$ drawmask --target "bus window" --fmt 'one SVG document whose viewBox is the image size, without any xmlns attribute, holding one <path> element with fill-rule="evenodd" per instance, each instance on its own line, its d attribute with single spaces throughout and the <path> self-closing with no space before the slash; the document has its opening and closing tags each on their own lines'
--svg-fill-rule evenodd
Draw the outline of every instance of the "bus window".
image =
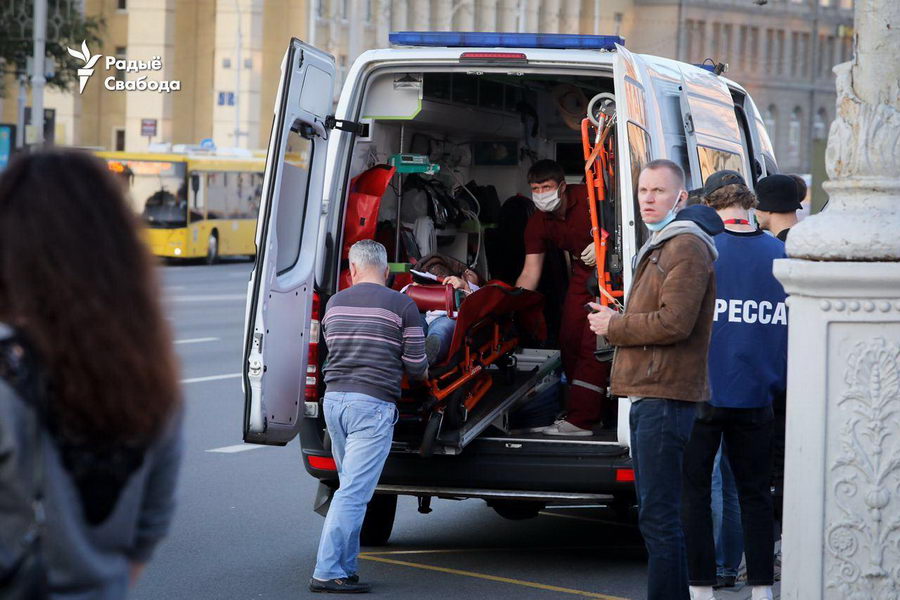
<svg viewBox="0 0 900 600">
<path fill-rule="evenodd" d="M 109 160 L 107 164 L 111 171 L 119 174 L 127 181 L 131 202 L 136 211 L 141 213 L 150 228 L 172 228 L 185 226 L 187 218 L 187 201 L 188 195 L 184 164 L 180 162 L 163 161 Z"/>
<path fill-rule="evenodd" d="M 726 151 L 705 146 L 698 146 L 698 150 L 701 172 L 701 176 L 704 182 L 711 174 L 724 169 L 734 170 L 742 174 L 746 178 L 744 171 L 744 163 L 742 158 L 739 154 Z"/>
</svg>

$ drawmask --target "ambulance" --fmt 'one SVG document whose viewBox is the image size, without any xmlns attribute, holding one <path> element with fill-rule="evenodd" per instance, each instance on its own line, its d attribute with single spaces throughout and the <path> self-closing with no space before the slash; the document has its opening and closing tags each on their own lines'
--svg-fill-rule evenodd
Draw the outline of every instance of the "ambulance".
<svg viewBox="0 0 900 600">
<path fill-rule="evenodd" d="M 416 257 L 435 252 L 449 255 L 494 278 L 516 250 L 511 201 L 527 208 L 526 172 L 535 159 L 551 158 L 563 165 L 569 183 L 586 181 L 585 159 L 596 143 L 604 143 L 602 168 L 593 170 L 603 188 L 603 229 L 609 233 L 603 264 L 607 284 L 625 294 L 630 284 L 632 259 L 648 234 L 636 206 L 637 176 L 645 163 L 665 157 L 684 167 L 688 189 L 701 187 L 707 175 L 725 168 L 741 172 L 750 184 L 778 170 L 773 148 L 758 110 L 747 91 L 714 69 L 631 52 L 617 36 L 509 33 L 401 32 L 390 34 L 391 47 L 364 52 L 349 68 L 335 109 L 333 101 L 338 73 L 333 55 L 293 38 L 284 57 L 267 157 L 256 237 L 256 260 L 248 287 L 243 355 L 244 441 L 283 446 L 299 436 L 302 467 L 321 482 L 313 508 L 324 511 L 338 483 L 322 412 L 322 366 L 328 355 L 318 325 L 328 298 L 346 285 L 346 240 L 364 226 L 388 247 L 395 288 Z M 595 434 L 580 438 L 522 432 L 550 397 L 550 423 L 563 376 L 553 335 L 545 343 L 519 347 L 492 375 L 493 385 L 454 436 L 437 437 L 424 457 L 421 433 L 398 432 L 363 527 L 362 544 L 384 544 L 389 540 L 399 494 L 417 497 L 420 512 L 429 513 L 432 498 L 481 499 L 505 518 L 533 517 L 547 505 L 606 504 L 627 515 L 635 503 L 627 430 L 627 399 L 621 399 Z M 388 168 L 375 192 L 366 189 L 369 205 L 360 204 L 360 177 Z M 302 165 L 287 158 L 298 152 L 309 158 Z"/>
</svg>

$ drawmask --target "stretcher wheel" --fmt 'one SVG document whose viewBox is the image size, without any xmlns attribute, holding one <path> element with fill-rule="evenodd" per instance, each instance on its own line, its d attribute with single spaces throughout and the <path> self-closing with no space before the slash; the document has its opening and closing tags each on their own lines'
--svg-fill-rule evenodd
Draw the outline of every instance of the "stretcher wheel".
<svg viewBox="0 0 900 600">
<path fill-rule="evenodd" d="M 421 445 L 419 451 L 420 456 L 427 458 L 433 456 L 434 447 L 440 428 L 443 415 L 437 412 L 431 412 L 429 419 L 424 431 Z"/>
<path fill-rule="evenodd" d="M 360 544 L 364 546 L 381 546 L 386 545 L 390 537 L 395 518 L 397 503 L 397 494 L 375 494 L 368 504 L 360 533 Z"/>
</svg>

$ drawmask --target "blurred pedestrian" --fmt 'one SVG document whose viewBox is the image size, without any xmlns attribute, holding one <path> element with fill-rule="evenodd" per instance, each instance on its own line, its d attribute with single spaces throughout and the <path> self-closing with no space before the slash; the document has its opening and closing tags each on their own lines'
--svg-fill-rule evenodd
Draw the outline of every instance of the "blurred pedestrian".
<svg viewBox="0 0 900 600">
<path fill-rule="evenodd" d="M 722 230 L 722 222 L 708 206 L 682 208 L 688 197 L 682 168 L 669 160 L 656 160 L 647 164 L 639 175 L 637 193 L 641 217 L 652 234 L 636 256 L 634 277 L 625 311 L 622 315 L 598 304 L 590 304 L 596 312 L 587 316 L 593 333 L 604 336 L 617 348 L 612 368 L 611 385 L 614 395 L 629 397 L 632 403 L 630 412 L 631 448 L 638 502 L 639 526 L 649 554 L 647 596 L 650 600 L 683 599 L 688 597 L 687 564 L 680 516 L 683 450 L 692 429 L 696 407 L 708 398 L 707 353 L 715 300 L 715 279 L 712 266 L 716 253 L 712 235 Z"/>
<path fill-rule="evenodd" d="M 326 385 L 324 412 L 340 483 L 328 510 L 320 540 L 315 571 L 309 583 L 309 591 L 329 593 L 363 593 L 369 591 L 370 585 L 359 581 L 357 562 L 360 533 L 367 506 L 373 495 L 391 447 L 394 426 L 399 415 L 396 403 L 401 394 L 401 382 L 404 371 L 415 379 L 427 379 L 428 370 L 422 321 L 416 305 L 410 297 L 384 286 L 389 272 L 385 247 L 372 240 L 362 240 L 350 247 L 349 258 L 352 286 L 331 296 L 321 325 L 329 353 L 323 372 Z"/>
<path fill-rule="evenodd" d="M 0 177 L 0 323 L 0 462 L 0 568 L 7 567 L 6 580 L 0 584 L 0 598 L 123 599 L 169 528 L 174 508 L 174 494 L 182 450 L 180 398 L 176 364 L 167 324 L 160 308 L 153 264 L 121 185 L 100 160 L 80 151 L 51 151 L 19 156 Z"/>
<path fill-rule="evenodd" d="M 761 228 L 770 232 L 782 242 L 786 242 L 789 230 L 798 222 L 797 212 L 801 207 L 798 197 L 799 193 L 796 181 L 792 176 L 776 174 L 765 177 L 757 182 L 756 191 L 758 202 L 755 212 L 758 221 Z"/>
<path fill-rule="evenodd" d="M 684 493 L 683 510 L 692 600 L 711 600 L 717 583 L 715 545 L 710 507 L 710 487 L 715 458 L 723 439 L 738 491 L 748 576 L 753 600 L 772 598 L 773 570 L 773 509 L 770 488 L 773 421 L 772 399 L 786 388 L 787 315 L 784 290 L 772 273 L 773 260 L 785 257 L 783 242 L 763 233 L 751 224 L 749 211 L 756 205 L 756 198 L 738 172 L 720 171 L 710 176 L 705 185 L 704 202 L 717 211 L 725 226 L 725 232 L 715 240 L 719 255 L 715 265 L 717 287 L 715 303 L 716 307 L 709 353 L 709 373 L 712 393 L 709 403 L 700 406 L 684 456 Z"/>
</svg>

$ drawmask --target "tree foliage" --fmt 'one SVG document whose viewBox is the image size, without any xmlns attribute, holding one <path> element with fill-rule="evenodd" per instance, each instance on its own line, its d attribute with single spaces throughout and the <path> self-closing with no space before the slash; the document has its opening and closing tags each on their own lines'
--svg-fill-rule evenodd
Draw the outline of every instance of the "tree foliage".
<svg viewBox="0 0 900 600">
<path fill-rule="evenodd" d="M 84 42 L 95 50 L 102 46 L 102 35 L 105 30 L 105 20 L 101 17 L 87 16 L 82 14 L 77 0 L 47 0 L 46 56 L 56 64 L 52 76 L 47 78 L 47 86 L 62 90 L 71 90 L 78 80 L 75 63 L 68 53 L 68 48 L 81 48 Z M 27 59 L 33 55 L 33 0 L 2 0 L 0 4 L 0 62 L 5 73 L 25 73 Z M 0 76 L 0 96 L 6 95 L 3 85 L 5 78 Z"/>
</svg>

